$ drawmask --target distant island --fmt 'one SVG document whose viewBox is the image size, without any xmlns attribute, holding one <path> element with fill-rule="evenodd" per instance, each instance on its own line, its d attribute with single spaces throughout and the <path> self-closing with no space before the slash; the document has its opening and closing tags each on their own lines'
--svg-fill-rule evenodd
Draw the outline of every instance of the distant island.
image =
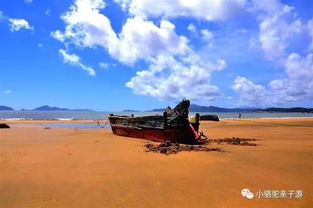
<svg viewBox="0 0 313 208">
<path fill-rule="evenodd" d="M 141 112 L 138 110 L 133 110 L 125 109 L 127 110 L 123 110 L 123 112 Z"/>
<path fill-rule="evenodd" d="M 44 106 L 41 106 L 31 110 L 21 109 L 23 111 L 92 111 L 94 110 L 86 109 L 71 109 L 55 107 L 56 106 L 52 107 L 51 107 L 47 105 L 42 105 Z M 14 109 L 10 107 L 6 106 L 0 106 L 0 110 L 5 111 L 14 111 Z"/>
<path fill-rule="evenodd" d="M 64 108 L 54 107 L 56 106 L 52 107 L 51 107 L 47 105 L 43 105 L 45 106 L 41 106 L 37 108 L 33 109 L 33 111 L 92 111 L 94 110 L 86 109 L 70 109 Z"/>
<path fill-rule="evenodd" d="M 45 106 L 36 107 L 38 108 L 33 109 L 33 111 L 69 111 L 69 109 L 56 107 L 51 107 L 47 105 L 43 105 Z"/>
<path fill-rule="evenodd" d="M 14 109 L 10 107 L 6 106 L 0 106 L 0 110 L 7 111 L 13 111 Z"/>
</svg>

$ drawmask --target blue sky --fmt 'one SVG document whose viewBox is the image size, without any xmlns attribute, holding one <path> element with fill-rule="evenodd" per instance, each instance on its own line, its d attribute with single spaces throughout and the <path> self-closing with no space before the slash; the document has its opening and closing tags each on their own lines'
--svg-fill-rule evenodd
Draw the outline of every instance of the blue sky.
<svg viewBox="0 0 313 208">
<path fill-rule="evenodd" d="M 224 107 L 313 106 L 313 2 L 309 0 L 288 1 L 270 0 L 196 0 L 192 1 L 134 0 L 75 0 L 67 1 L 11 0 L 0 2 L 0 32 L 1 105 L 7 105 L 17 109 L 25 108 L 30 109 L 44 104 L 70 108 L 88 108 L 97 110 L 150 109 L 173 105 L 182 98 L 189 98 L 194 103 L 202 105 L 212 105 Z"/>
</svg>

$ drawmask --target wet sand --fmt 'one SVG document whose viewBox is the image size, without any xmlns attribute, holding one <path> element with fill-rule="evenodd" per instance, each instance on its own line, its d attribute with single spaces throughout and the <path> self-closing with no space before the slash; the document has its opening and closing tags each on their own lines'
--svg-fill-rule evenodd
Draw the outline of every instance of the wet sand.
<svg viewBox="0 0 313 208">
<path fill-rule="evenodd" d="M 8 122 L 13 129 L 0 129 L 0 208 L 13 207 L 19 208 L 30 207 L 56 208 L 83 207 L 99 208 L 104 207 L 313 207 L 313 118 L 304 119 L 274 119 L 224 120 L 220 122 L 202 122 L 200 127 L 209 138 L 239 137 L 252 137 L 260 139 L 257 146 L 242 146 L 223 144 L 212 144 L 212 147 L 222 147 L 226 152 L 180 152 L 174 155 L 166 155 L 142 151 L 147 141 L 143 140 L 116 136 L 112 134 L 110 129 L 77 129 L 55 128 L 47 129 L 32 124 L 44 123 L 47 121 L 12 121 Z M 275 199 L 255 198 L 251 200 L 242 197 L 240 192 L 244 188 L 249 188 L 254 194 L 259 190 L 302 190 L 304 196 L 300 199 Z M 62 121 L 79 123 L 82 121 Z M 90 124 L 94 121 L 83 121 Z"/>
</svg>

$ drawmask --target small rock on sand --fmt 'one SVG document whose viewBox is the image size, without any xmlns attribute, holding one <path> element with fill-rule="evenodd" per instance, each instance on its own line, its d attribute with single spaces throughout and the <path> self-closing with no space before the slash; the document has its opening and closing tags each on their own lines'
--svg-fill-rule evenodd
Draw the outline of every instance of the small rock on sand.
<svg viewBox="0 0 313 208">
<path fill-rule="evenodd" d="M 2 123 L 0 123 L 0 128 L 11 128 L 8 124 Z"/>
</svg>

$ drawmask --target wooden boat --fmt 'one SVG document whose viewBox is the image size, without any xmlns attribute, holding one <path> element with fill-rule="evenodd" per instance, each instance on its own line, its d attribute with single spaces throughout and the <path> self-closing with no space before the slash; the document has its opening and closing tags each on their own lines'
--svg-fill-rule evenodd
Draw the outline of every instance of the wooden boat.
<svg viewBox="0 0 313 208">
<path fill-rule="evenodd" d="M 192 123 L 188 120 L 188 109 L 190 105 L 190 101 L 185 99 L 176 106 L 173 110 L 169 107 L 166 108 L 163 114 L 164 115 L 143 116 L 134 116 L 116 115 L 112 114 L 108 115 L 109 120 L 113 133 L 122 136 L 133 137 L 145 139 L 153 141 L 161 142 L 166 141 L 187 143 L 191 143 L 197 141 L 200 137 L 198 133 L 199 129 L 199 114 L 197 114 Z"/>
</svg>

